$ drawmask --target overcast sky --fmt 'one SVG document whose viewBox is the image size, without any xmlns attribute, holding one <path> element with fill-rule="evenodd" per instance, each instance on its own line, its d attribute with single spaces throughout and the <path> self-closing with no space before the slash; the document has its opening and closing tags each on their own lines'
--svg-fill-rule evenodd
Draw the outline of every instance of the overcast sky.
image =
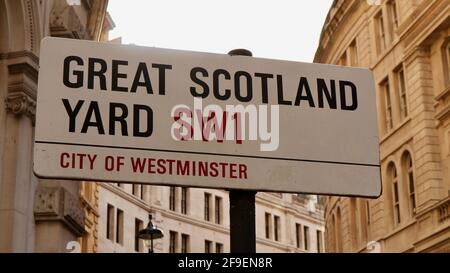
<svg viewBox="0 0 450 273">
<path fill-rule="evenodd" d="M 259 57 L 297 61 L 312 62 L 317 46 L 323 24 L 333 0 L 316 0 L 312 1 L 300 0 L 157 0 L 110 0 L 108 10 L 116 24 L 116 28 L 111 32 L 111 38 L 122 37 L 124 44 L 129 44 L 216 53 L 226 53 L 232 49 L 239 48 L 250 49 L 255 57 Z"/>
</svg>

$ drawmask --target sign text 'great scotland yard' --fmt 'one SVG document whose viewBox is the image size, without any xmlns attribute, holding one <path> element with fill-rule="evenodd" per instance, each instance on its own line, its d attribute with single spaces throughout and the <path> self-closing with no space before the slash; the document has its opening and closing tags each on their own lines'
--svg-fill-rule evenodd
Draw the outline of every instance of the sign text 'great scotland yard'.
<svg viewBox="0 0 450 273">
<path fill-rule="evenodd" d="M 381 192 L 374 83 L 370 70 L 245 57 L 131 46 L 115 45 L 65 39 L 49 38 L 43 41 L 41 52 L 35 144 L 34 170 L 38 177 L 155 184 L 265 191 L 296 192 L 377 197 Z"/>
</svg>

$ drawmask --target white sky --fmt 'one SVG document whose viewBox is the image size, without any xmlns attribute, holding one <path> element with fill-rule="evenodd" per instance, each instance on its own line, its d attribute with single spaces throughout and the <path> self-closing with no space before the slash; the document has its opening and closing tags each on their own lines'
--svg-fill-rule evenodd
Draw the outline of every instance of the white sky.
<svg viewBox="0 0 450 273">
<path fill-rule="evenodd" d="M 258 57 L 296 61 L 312 62 L 318 43 L 322 27 L 333 0 L 220 0 L 110 0 L 108 10 L 116 24 L 116 28 L 111 33 L 111 38 L 122 37 L 124 44 L 129 44 L 216 53 L 228 53 L 231 49 L 244 48 L 251 50 L 254 56 Z"/>
</svg>

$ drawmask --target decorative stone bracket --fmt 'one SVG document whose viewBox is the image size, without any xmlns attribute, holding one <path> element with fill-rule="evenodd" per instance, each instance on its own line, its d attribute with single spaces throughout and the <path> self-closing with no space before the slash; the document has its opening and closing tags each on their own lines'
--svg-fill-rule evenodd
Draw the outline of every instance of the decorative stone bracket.
<svg viewBox="0 0 450 273">
<path fill-rule="evenodd" d="M 11 52 L 7 54 L 6 58 L 8 62 L 8 70 L 9 74 L 8 81 L 8 92 L 5 101 L 7 111 L 17 115 L 27 115 L 31 120 L 34 127 L 35 122 L 36 101 L 38 74 L 38 58 L 32 52 L 26 51 L 21 51 L 19 52 Z"/>
<path fill-rule="evenodd" d="M 35 222 L 44 221 L 61 221 L 77 236 L 81 236 L 86 232 L 84 226 L 84 212 L 79 199 L 75 197 L 63 188 L 50 188 L 44 187 L 38 189 L 36 193 L 34 207 Z"/>
<path fill-rule="evenodd" d="M 6 110 L 16 115 L 25 115 L 29 117 L 32 121 L 33 127 L 35 124 L 36 106 L 36 102 L 31 96 L 24 92 L 12 92 L 14 93 L 9 93 L 6 99 Z"/>
</svg>

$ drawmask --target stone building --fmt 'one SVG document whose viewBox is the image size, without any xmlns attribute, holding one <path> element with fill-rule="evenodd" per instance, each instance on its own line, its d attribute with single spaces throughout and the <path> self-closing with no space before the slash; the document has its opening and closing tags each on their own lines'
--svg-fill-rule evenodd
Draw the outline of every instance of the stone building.
<svg viewBox="0 0 450 273">
<path fill-rule="evenodd" d="M 143 242 L 136 238 L 137 232 L 148 224 L 148 215 L 152 214 L 154 224 L 163 230 L 164 234 L 163 239 L 154 241 L 154 252 L 174 252 L 200 253 L 207 252 L 229 252 L 229 201 L 228 192 L 220 190 L 154 186 L 142 185 L 100 183 L 98 197 L 99 210 L 98 233 L 98 252 L 146 252 Z M 271 193 L 258 193 L 256 197 L 256 218 L 257 252 L 324 252 L 324 242 L 323 207 L 315 196 Z"/>
<path fill-rule="evenodd" d="M 450 2 L 446 0 L 407 0 L 351 1 L 335 0 L 330 10 L 324 26 L 315 58 L 316 62 L 369 68 L 373 71 L 377 87 L 377 103 L 383 194 L 379 199 L 371 200 L 356 198 L 332 197 L 327 198 L 325 209 L 326 233 L 326 250 L 332 252 L 450 252 Z"/>
<path fill-rule="evenodd" d="M 43 37 L 50 36 L 101 41 L 107 40 L 108 31 L 114 26 L 106 11 L 108 0 L 0 0 L 0 224 L 0 252 L 67 252 L 66 246 L 74 247 L 73 251 L 96 251 L 96 225 L 98 213 L 96 206 L 96 184 L 71 181 L 49 180 L 38 179 L 34 176 L 32 168 L 34 128 L 39 62 L 40 42 Z M 78 239 L 83 242 L 82 249 L 79 249 Z"/>
</svg>

